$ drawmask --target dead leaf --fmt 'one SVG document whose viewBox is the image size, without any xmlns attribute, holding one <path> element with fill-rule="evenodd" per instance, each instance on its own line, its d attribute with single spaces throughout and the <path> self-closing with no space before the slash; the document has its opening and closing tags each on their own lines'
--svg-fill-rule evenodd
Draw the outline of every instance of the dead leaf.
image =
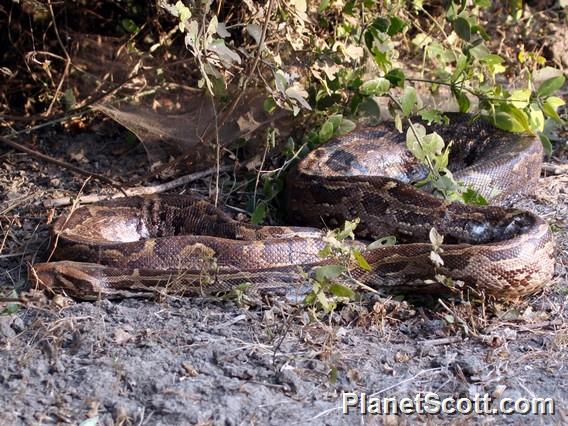
<svg viewBox="0 0 568 426">
<path fill-rule="evenodd" d="M 199 373 L 198 372 L 188 361 L 184 361 L 183 363 L 182 361 L 182 368 L 184 369 L 188 376 L 192 377 L 196 377 Z"/>
<path fill-rule="evenodd" d="M 115 343 L 119 344 L 123 344 L 128 342 L 133 339 L 134 336 L 127 331 L 122 329 L 119 329 L 114 332 L 114 336 L 113 339 Z"/>
</svg>

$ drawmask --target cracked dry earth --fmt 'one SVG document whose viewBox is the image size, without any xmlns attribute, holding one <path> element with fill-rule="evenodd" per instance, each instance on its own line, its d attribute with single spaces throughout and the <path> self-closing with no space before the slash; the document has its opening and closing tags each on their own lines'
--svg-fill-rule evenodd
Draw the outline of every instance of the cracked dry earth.
<svg viewBox="0 0 568 426">
<path fill-rule="evenodd" d="M 25 305 L 9 301 L 26 285 L 26 263 L 45 259 L 48 244 L 47 223 L 58 212 L 42 207 L 42 200 L 77 193 L 85 181 L 53 166 L 40 163 L 23 154 L 10 151 L 0 153 L 1 217 L 0 285 L 5 299 L 0 305 L 0 424 L 169 425 L 173 424 L 230 425 L 253 424 L 464 424 L 566 424 L 568 417 L 567 225 L 567 174 L 541 178 L 536 195 L 519 203 L 545 217 L 556 232 L 558 256 L 555 279 L 546 290 L 524 301 L 511 304 L 471 303 L 458 300 L 389 300 L 371 296 L 342 308 L 323 322 L 311 320 L 306 309 L 284 300 L 272 300 L 241 306 L 230 300 L 175 298 L 84 303 L 28 292 Z M 557 407 L 553 416 L 361 416 L 356 413 L 342 415 L 339 409 L 342 391 L 361 391 L 388 397 L 412 397 L 419 392 L 435 392 L 442 396 L 471 396 L 478 393 L 499 397 L 553 397 Z M 123 135 L 98 131 L 102 135 L 46 133 L 39 137 L 38 149 L 95 171 L 131 177 L 145 158 L 140 147 L 124 148 Z M 109 191 L 90 180 L 83 189 L 88 193 Z M 209 182 L 205 181 L 186 189 L 207 193 Z M 555 162 L 567 162 L 566 153 L 558 153 Z"/>
</svg>

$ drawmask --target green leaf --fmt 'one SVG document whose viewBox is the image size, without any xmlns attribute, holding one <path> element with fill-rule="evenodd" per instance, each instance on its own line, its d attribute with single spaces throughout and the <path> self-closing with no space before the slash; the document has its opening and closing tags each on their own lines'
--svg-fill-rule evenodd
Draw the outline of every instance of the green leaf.
<svg viewBox="0 0 568 426">
<path fill-rule="evenodd" d="M 395 115 L 394 120 L 394 124 L 396 129 L 401 133 L 403 132 L 402 118 L 400 113 L 397 112 Z"/>
<path fill-rule="evenodd" d="M 362 103 L 364 98 L 361 94 L 357 93 L 355 93 L 352 98 L 350 104 L 350 110 L 351 114 L 354 114 L 358 112 Z M 370 98 L 365 98 L 368 99 Z"/>
<path fill-rule="evenodd" d="M 565 81 L 565 77 L 562 75 L 555 77 L 546 80 L 542 82 L 542 84 L 538 87 L 537 92 L 539 96 L 545 97 L 549 96 L 559 89 L 564 85 Z"/>
<path fill-rule="evenodd" d="M 321 13 L 329 7 L 330 1 L 331 0 L 322 0 L 319 5 L 318 9 L 318 13 Z"/>
<path fill-rule="evenodd" d="M 63 102 L 65 110 L 67 111 L 75 107 L 76 103 L 76 99 L 72 89 L 70 88 L 69 88 L 65 90 L 63 98 Z"/>
<path fill-rule="evenodd" d="M 547 116 L 560 123 L 563 122 L 557 112 L 557 109 L 561 106 L 565 104 L 564 100 L 558 97 L 551 96 L 546 99 L 543 104 L 543 111 Z"/>
<path fill-rule="evenodd" d="M 339 126 L 336 131 L 336 134 L 340 136 L 349 133 L 355 129 L 356 125 L 353 121 L 343 118 Z"/>
<path fill-rule="evenodd" d="M 351 220 L 346 220 L 344 224 L 343 229 L 338 230 L 336 236 L 337 240 L 342 241 L 348 238 L 354 239 L 355 238 L 354 231 L 361 220 L 358 218 L 353 219 L 355 220 L 349 221 Z"/>
<path fill-rule="evenodd" d="M 335 308 L 335 304 L 330 302 L 328 298 L 324 293 L 320 291 L 316 295 L 317 300 L 323 309 L 327 312 L 331 312 Z"/>
<path fill-rule="evenodd" d="M 391 37 L 401 32 L 407 26 L 406 22 L 395 16 L 394 16 L 390 18 L 390 24 L 388 28 L 387 33 Z"/>
<path fill-rule="evenodd" d="M 532 78 L 535 83 L 541 83 L 549 79 L 563 75 L 562 71 L 556 68 L 546 66 L 533 72 Z"/>
<path fill-rule="evenodd" d="M 376 95 L 381 95 L 385 93 L 389 90 L 390 86 L 390 81 L 384 78 L 379 77 L 368 81 L 362 84 L 359 89 L 360 93 L 367 96 Z"/>
<path fill-rule="evenodd" d="M 374 117 L 379 118 L 381 114 L 381 111 L 379 106 L 376 101 L 372 98 L 368 97 L 361 103 L 359 107 L 359 111 L 371 117 Z"/>
<path fill-rule="evenodd" d="M 441 111 L 434 109 L 425 109 L 418 112 L 422 120 L 423 120 L 429 124 L 435 123 L 440 124 L 448 124 L 449 121 L 447 117 L 443 115 Z"/>
<path fill-rule="evenodd" d="M 124 29 L 129 33 L 133 34 L 137 33 L 140 29 L 138 25 L 131 19 L 126 18 L 121 21 L 121 24 Z"/>
<path fill-rule="evenodd" d="M 529 123 L 530 127 L 533 132 L 540 132 L 544 131 L 545 118 L 542 110 L 535 104 L 531 104 L 528 110 Z"/>
<path fill-rule="evenodd" d="M 521 132 L 526 131 L 522 123 L 518 121 L 516 117 L 505 111 L 500 111 L 495 114 L 494 121 L 495 126 L 503 130 L 511 132 Z"/>
<path fill-rule="evenodd" d="M 422 141 L 426 134 L 426 130 L 424 126 L 420 124 L 414 124 L 414 126 L 407 129 L 406 136 L 406 146 L 415 157 L 421 161 L 425 160 L 427 155 L 423 146 Z"/>
<path fill-rule="evenodd" d="M 326 246 L 318 252 L 318 256 L 321 258 L 325 258 L 331 256 L 333 253 L 331 246 L 328 244 L 326 244 Z"/>
<path fill-rule="evenodd" d="M 512 105 L 518 108 L 525 108 L 528 104 L 532 93 L 530 89 L 520 89 L 518 90 L 514 90 L 508 98 Z"/>
<path fill-rule="evenodd" d="M 9 303 L 0 311 L 0 315 L 12 315 L 16 313 L 21 309 L 21 305 L 18 303 Z"/>
<path fill-rule="evenodd" d="M 266 206 L 264 202 L 260 202 L 251 216 L 251 223 L 255 225 L 261 224 L 264 219 L 265 219 L 266 215 Z"/>
<path fill-rule="evenodd" d="M 337 264 L 329 265 L 320 266 L 315 269 L 315 277 L 317 281 L 321 282 L 325 280 L 331 280 L 336 278 L 340 276 L 345 271 L 345 267 Z"/>
<path fill-rule="evenodd" d="M 371 25 L 372 27 L 381 32 L 387 32 L 391 23 L 388 19 L 383 17 L 378 17 Z"/>
<path fill-rule="evenodd" d="M 343 115 L 341 114 L 333 114 L 335 115 L 331 115 L 328 119 L 328 121 L 332 123 L 334 131 L 334 134 L 339 127 L 343 119 Z"/>
<path fill-rule="evenodd" d="M 328 120 L 322 126 L 319 132 L 319 134 L 320 142 L 324 142 L 328 140 L 332 137 L 334 133 L 334 129 L 333 124 L 332 122 Z"/>
<path fill-rule="evenodd" d="M 540 133 L 542 134 L 539 134 L 540 139 L 543 146 L 544 152 L 547 157 L 550 157 L 552 153 L 553 149 L 552 144 L 548 136 L 547 137 L 544 133 Z"/>
<path fill-rule="evenodd" d="M 418 101 L 418 96 L 415 88 L 411 87 L 406 87 L 403 96 L 401 100 L 401 105 L 404 116 L 409 116 L 412 110 Z"/>
<path fill-rule="evenodd" d="M 462 196 L 457 192 L 459 188 L 453 177 L 449 171 L 445 170 L 445 174 L 443 176 L 442 174 L 436 179 L 430 182 L 433 187 L 447 198 L 452 201 L 463 200 Z"/>
<path fill-rule="evenodd" d="M 445 170 L 447 168 L 449 160 L 449 146 L 448 146 L 439 154 L 437 154 L 433 156 L 434 166 L 435 164 L 435 169 L 440 172 Z"/>
<path fill-rule="evenodd" d="M 285 74 L 282 70 L 278 70 L 274 73 L 275 81 L 275 85 L 277 90 L 283 94 L 284 94 L 289 84 Z"/>
<path fill-rule="evenodd" d="M 358 264 L 358 266 L 364 270 L 369 271 L 372 269 L 371 267 L 360 251 L 356 250 L 353 250 L 353 255 Z"/>
<path fill-rule="evenodd" d="M 338 284 L 332 284 L 329 289 L 331 294 L 337 297 L 343 297 L 351 299 L 355 299 L 355 294 L 353 290 L 345 286 Z"/>
<path fill-rule="evenodd" d="M 274 112 L 276 109 L 277 105 L 275 101 L 272 97 L 267 97 L 263 103 L 263 107 L 266 112 L 270 114 Z"/>
<path fill-rule="evenodd" d="M 394 236 L 385 236 L 373 242 L 367 246 L 367 250 L 373 250 L 382 247 L 388 246 L 392 246 L 396 244 L 396 237 Z"/>
<path fill-rule="evenodd" d="M 365 44 L 369 51 L 372 51 L 375 38 L 374 30 L 373 28 L 369 28 L 364 34 L 364 38 Z"/>
<path fill-rule="evenodd" d="M 451 1 L 452 2 L 448 2 L 448 4 L 446 12 L 446 19 L 450 21 L 452 21 L 456 19 L 459 12 L 458 10 L 458 6 L 455 2 Z"/>
<path fill-rule="evenodd" d="M 471 39 L 471 26 L 468 20 L 462 17 L 459 17 L 453 21 L 454 30 L 458 35 L 461 39 L 469 42 Z"/>
<path fill-rule="evenodd" d="M 464 203 L 468 204 L 479 205 L 488 205 L 488 201 L 479 193 L 474 189 L 470 187 L 462 194 L 462 195 Z"/>
<path fill-rule="evenodd" d="M 452 82 L 456 82 L 465 70 L 468 64 L 468 58 L 467 56 L 463 54 L 459 54 L 459 55 L 456 62 L 455 68 L 452 74 L 451 79 Z"/>
<path fill-rule="evenodd" d="M 488 65 L 497 65 L 501 64 L 505 61 L 504 60 L 501 56 L 494 54 L 488 54 L 481 58 L 482 62 L 483 62 Z"/>
<path fill-rule="evenodd" d="M 334 367 L 331 367 L 329 375 L 329 383 L 333 385 L 337 383 L 338 375 L 338 371 L 337 367 L 333 366 Z"/>
<path fill-rule="evenodd" d="M 479 60 L 481 60 L 485 58 L 491 54 L 491 53 L 487 47 L 483 44 L 480 44 L 468 50 L 471 55 Z"/>
<path fill-rule="evenodd" d="M 405 76 L 404 72 L 400 69 L 393 69 L 388 72 L 385 76 L 386 79 L 395 87 L 404 87 L 405 77 Z"/>
<path fill-rule="evenodd" d="M 302 303 L 305 305 L 310 306 L 314 304 L 316 300 L 316 293 L 314 292 L 309 292 L 304 298 Z"/>
<path fill-rule="evenodd" d="M 426 53 L 429 58 L 436 61 L 436 58 L 444 63 L 448 63 L 453 61 L 455 59 L 455 55 L 452 50 L 444 48 L 439 42 L 432 42 L 426 49 Z"/>
<path fill-rule="evenodd" d="M 529 131 L 531 130 L 529 122 L 528 117 L 525 111 L 519 109 L 512 106 L 507 106 L 508 111 L 509 111 L 514 118 L 520 123 L 523 128 L 524 131 Z"/>
<path fill-rule="evenodd" d="M 470 101 L 468 97 L 464 92 L 457 89 L 452 88 L 452 93 L 456 99 L 458 103 L 459 109 L 461 113 L 464 113 L 468 111 L 470 107 Z"/>
<path fill-rule="evenodd" d="M 491 7 L 492 3 L 492 0 L 474 0 L 474 4 L 482 8 L 487 8 Z"/>
<path fill-rule="evenodd" d="M 392 65 L 387 51 L 384 52 L 376 48 L 374 48 L 372 52 L 375 62 L 380 69 L 386 72 Z"/>
<path fill-rule="evenodd" d="M 424 33 L 419 32 L 412 40 L 412 44 L 421 49 L 427 48 L 433 41 L 432 37 L 431 37 Z"/>
<path fill-rule="evenodd" d="M 185 21 L 189 19 L 192 15 L 190 10 L 182 1 L 178 0 L 174 6 L 179 18 L 180 22 L 180 29 L 183 29 L 182 26 Z"/>
<path fill-rule="evenodd" d="M 445 145 L 442 137 L 438 133 L 434 132 L 424 136 L 422 138 L 424 153 L 429 156 L 433 157 L 441 154 L 443 149 Z"/>
<path fill-rule="evenodd" d="M 546 99 L 546 103 L 550 104 L 554 109 L 555 110 L 557 110 L 558 107 L 565 105 L 565 101 L 561 98 L 553 96 L 551 96 Z"/>
</svg>

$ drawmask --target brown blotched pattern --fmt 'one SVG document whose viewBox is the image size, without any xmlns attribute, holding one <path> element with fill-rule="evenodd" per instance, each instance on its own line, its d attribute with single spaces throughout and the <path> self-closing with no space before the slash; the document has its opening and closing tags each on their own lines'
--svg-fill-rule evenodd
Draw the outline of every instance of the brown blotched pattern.
<svg viewBox="0 0 568 426">
<path fill-rule="evenodd" d="M 310 153 L 288 178 L 287 203 L 290 221 L 303 225 L 336 227 L 357 216 L 361 221 L 356 231 L 358 237 L 370 240 L 394 234 L 403 244 L 364 251 L 364 256 L 373 269 L 368 272 L 353 265 L 352 275 L 370 287 L 396 290 L 439 291 L 445 288 L 433 280 L 436 274 L 457 280 L 495 297 L 514 298 L 534 292 L 551 281 L 554 263 L 554 244 L 547 223 L 530 212 L 496 206 L 478 207 L 446 202 L 414 187 L 412 183 L 424 178 L 427 172 L 404 147 L 405 134 L 399 134 L 392 125 L 384 124 L 376 127 L 357 129 Z M 317 228 L 255 226 L 236 222 L 223 212 L 204 201 L 185 196 L 160 195 L 148 197 L 129 197 L 78 208 L 69 216 L 59 218 L 53 229 L 56 243 L 55 262 L 33 265 L 29 277 L 38 285 L 84 299 L 131 297 L 161 291 L 178 294 L 198 295 L 230 290 L 243 283 L 260 292 L 288 293 L 292 290 L 301 292 L 311 268 L 326 263 L 317 255 L 325 244 Z M 450 114 L 451 126 L 435 128 L 452 146 L 450 163 L 455 177 L 474 188 L 495 204 L 506 205 L 519 194 L 530 192 L 539 176 L 542 159 L 542 147 L 537 138 L 500 132 L 480 121 L 470 124 L 468 116 Z M 444 237 L 441 255 L 444 265 L 435 267 L 430 258 L 432 247 L 427 236 L 433 227 Z"/>
</svg>

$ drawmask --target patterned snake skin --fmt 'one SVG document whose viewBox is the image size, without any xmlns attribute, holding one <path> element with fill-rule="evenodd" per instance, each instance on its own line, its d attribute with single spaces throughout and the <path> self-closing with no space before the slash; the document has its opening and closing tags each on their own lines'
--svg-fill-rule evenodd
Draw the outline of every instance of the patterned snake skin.
<svg viewBox="0 0 568 426">
<path fill-rule="evenodd" d="M 479 191 L 494 206 L 472 206 L 446 202 L 411 185 L 426 176 L 427 170 L 405 149 L 405 137 L 388 124 L 358 129 L 311 152 L 289 175 L 286 194 L 287 213 L 291 222 L 315 227 L 276 227 L 241 224 L 207 202 L 186 196 L 166 195 L 121 198 L 81 207 L 57 220 L 53 228 L 56 262 L 32 265 L 29 272 L 30 280 L 37 285 L 81 299 L 118 298 L 162 293 L 197 295 L 229 291 L 242 284 L 259 293 L 304 293 L 310 271 L 324 262 L 317 254 L 325 245 L 320 228 L 341 226 L 346 219 L 361 218 L 356 233 L 358 238 L 370 240 L 394 234 L 401 244 L 380 247 L 362 252 L 372 269 L 368 271 L 354 265 L 350 270 L 352 277 L 368 286 L 393 291 L 442 291 L 448 289 L 432 278 L 443 275 L 493 297 L 512 299 L 535 292 L 551 281 L 554 265 L 554 244 L 548 225 L 539 217 L 526 211 L 504 207 L 520 194 L 530 193 L 539 177 L 542 159 L 542 147 L 537 138 L 500 132 L 480 121 L 471 122 L 468 116 L 450 114 L 451 124 L 444 127 L 432 126 L 452 147 L 450 163 L 454 177 Z M 435 267 L 430 257 L 432 247 L 428 236 L 432 227 L 445 237 L 440 254 L 444 265 Z"/>
</svg>

